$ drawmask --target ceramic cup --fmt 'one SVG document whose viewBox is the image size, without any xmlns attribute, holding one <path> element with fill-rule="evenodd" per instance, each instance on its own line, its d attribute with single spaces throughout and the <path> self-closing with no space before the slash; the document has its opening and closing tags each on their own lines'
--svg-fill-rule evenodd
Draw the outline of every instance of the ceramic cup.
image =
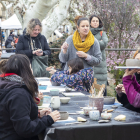
<svg viewBox="0 0 140 140">
<path fill-rule="evenodd" d="M 89 106 L 92 107 L 97 107 L 97 108 L 100 112 L 101 113 L 103 109 L 104 99 L 103 97 L 98 98 L 90 97 L 89 98 Z"/>
<path fill-rule="evenodd" d="M 92 111 L 92 107 L 84 107 L 83 110 L 84 111 L 84 115 L 89 115 L 89 112 Z"/>
<path fill-rule="evenodd" d="M 50 104 L 51 102 L 51 96 L 44 96 L 43 99 L 43 103 L 46 104 Z"/>
<path fill-rule="evenodd" d="M 52 96 L 59 96 L 59 90 L 57 89 L 54 89 L 50 90 L 51 97 Z"/>
<path fill-rule="evenodd" d="M 93 120 L 99 120 L 100 115 L 100 111 L 99 110 L 98 111 L 96 107 L 94 110 L 89 112 L 90 119 Z"/>
<path fill-rule="evenodd" d="M 106 113 L 101 113 L 101 117 L 106 120 L 107 118 L 107 120 L 111 119 L 112 115 L 113 114 L 109 113 L 105 112 Z"/>
<path fill-rule="evenodd" d="M 68 119 L 69 115 L 68 112 L 64 111 L 60 111 L 59 114 L 60 112 L 60 120 L 64 120 Z"/>
<path fill-rule="evenodd" d="M 51 99 L 51 107 L 54 109 L 59 109 L 60 107 L 60 100 L 59 96 L 53 96 Z"/>
</svg>

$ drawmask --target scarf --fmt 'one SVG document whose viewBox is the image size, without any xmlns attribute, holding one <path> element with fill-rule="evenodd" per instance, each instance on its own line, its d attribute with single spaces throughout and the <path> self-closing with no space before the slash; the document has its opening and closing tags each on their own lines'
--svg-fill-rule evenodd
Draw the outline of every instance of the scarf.
<svg viewBox="0 0 140 140">
<path fill-rule="evenodd" d="M 91 31 L 93 35 L 95 35 L 101 31 L 103 31 L 103 27 L 101 28 L 90 28 Z"/>
<path fill-rule="evenodd" d="M 7 80 L 12 81 L 19 82 L 20 83 L 24 83 L 23 80 L 23 78 L 14 73 L 4 73 L 6 74 L 1 74 L 0 77 L 2 77 Z"/>
<path fill-rule="evenodd" d="M 73 39 L 73 43 L 75 47 L 77 50 L 78 51 L 88 52 L 91 47 L 94 43 L 94 39 L 95 40 L 93 35 L 92 34 L 90 30 L 84 42 L 82 42 L 80 35 L 77 30 L 74 32 Z"/>
</svg>

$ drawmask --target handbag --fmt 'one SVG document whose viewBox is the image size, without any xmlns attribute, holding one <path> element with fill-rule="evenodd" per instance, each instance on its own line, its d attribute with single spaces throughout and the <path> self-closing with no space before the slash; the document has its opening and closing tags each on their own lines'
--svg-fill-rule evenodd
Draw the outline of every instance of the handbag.
<svg viewBox="0 0 140 140">
<path fill-rule="evenodd" d="M 48 67 L 48 55 L 44 55 L 46 56 L 33 56 L 32 63 L 31 67 L 32 65 L 33 75 L 36 77 L 50 77 L 50 74 L 47 70 L 46 72 L 46 68 Z M 33 52 L 34 50 L 32 39 L 31 40 L 31 45 Z M 41 48 L 42 50 L 42 45 Z"/>
</svg>

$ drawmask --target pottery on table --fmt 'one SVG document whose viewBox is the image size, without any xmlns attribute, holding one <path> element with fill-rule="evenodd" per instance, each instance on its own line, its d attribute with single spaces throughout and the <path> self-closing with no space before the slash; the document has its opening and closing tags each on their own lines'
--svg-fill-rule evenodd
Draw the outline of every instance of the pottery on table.
<svg viewBox="0 0 140 140">
<path fill-rule="evenodd" d="M 57 89 L 51 89 L 50 92 L 51 96 L 59 96 L 59 90 Z"/>
<path fill-rule="evenodd" d="M 59 114 L 60 112 L 60 120 L 64 120 L 68 119 L 69 115 L 68 112 L 64 111 L 60 111 Z"/>
<path fill-rule="evenodd" d="M 89 116 L 91 120 L 99 120 L 100 115 L 100 111 L 96 109 L 98 108 L 96 107 L 94 107 L 94 110 L 89 112 Z"/>
<path fill-rule="evenodd" d="M 104 96 L 104 104 L 107 105 L 114 104 L 115 100 L 115 97 L 108 96 Z"/>
<path fill-rule="evenodd" d="M 65 91 L 67 92 L 71 92 L 73 90 L 71 88 L 67 87 L 65 87 Z"/>
<path fill-rule="evenodd" d="M 136 66 L 140 67 L 140 60 L 136 59 L 126 59 L 126 66 Z"/>
<path fill-rule="evenodd" d="M 51 107 L 54 109 L 59 109 L 60 107 L 60 100 L 59 96 L 53 96 L 51 99 Z"/>
<path fill-rule="evenodd" d="M 89 112 L 93 110 L 92 107 L 85 107 L 83 108 L 84 114 L 85 115 L 89 115 Z"/>
<path fill-rule="evenodd" d="M 41 106 L 42 106 L 43 102 L 43 99 L 41 99 L 39 103 L 39 104 L 36 105 Z"/>
<path fill-rule="evenodd" d="M 71 98 L 69 97 L 60 97 L 60 102 L 64 104 L 68 103 Z"/>
<path fill-rule="evenodd" d="M 90 97 L 89 95 L 89 106 L 92 107 L 97 107 L 97 110 L 101 111 L 99 112 L 101 113 L 103 109 L 104 99 L 103 97 L 95 98 L 97 97 Z"/>
<path fill-rule="evenodd" d="M 51 102 L 51 96 L 44 95 L 43 99 L 43 103 L 46 104 L 50 104 Z"/>
<path fill-rule="evenodd" d="M 111 113 L 107 113 L 107 110 L 105 113 L 101 113 L 101 117 L 106 120 L 107 118 L 107 120 L 111 119 L 112 115 Z"/>
<path fill-rule="evenodd" d="M 52 86 L 60 86 L 62 84 L 55 82 L 53 82 L 51 81 Z"/>
</svg>

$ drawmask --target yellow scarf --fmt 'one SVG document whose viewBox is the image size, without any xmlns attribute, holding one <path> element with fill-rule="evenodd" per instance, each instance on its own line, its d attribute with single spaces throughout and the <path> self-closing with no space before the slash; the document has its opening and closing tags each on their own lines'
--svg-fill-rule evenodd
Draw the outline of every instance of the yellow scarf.
<svg viewBox="0 0 140 140">
<path fill-rule="evenodd" d="M 88 52 L 88 51 L 94 43 L 94 39 L 95 40 L 93 35 L 91 31 L 90 30 L 84 42 L 82 42 L 80 35 L 77 30 L 74 32 L 73 39 L 73 43 L 75 47 L 78 51 Z"/>
</svg>

